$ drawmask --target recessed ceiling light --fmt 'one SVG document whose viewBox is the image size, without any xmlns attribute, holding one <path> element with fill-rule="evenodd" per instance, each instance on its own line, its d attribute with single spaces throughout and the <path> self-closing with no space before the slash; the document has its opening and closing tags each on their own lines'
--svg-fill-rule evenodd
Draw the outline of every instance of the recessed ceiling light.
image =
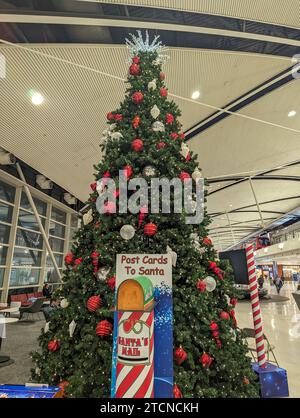
<svg viewBox="0 0 300 418">
<path fill-rule="evenodd" d="M 294 117 L 295 116 L 297 112 L 295 110 L 291 110 L 288 114 L 288 117 Z"/>
<path fill-rule="evenodd" d="M 198 99 L 200 96 L 200 92 L 198 91 L 194 91 L 192 94 L 191 98 L 194 100 Z"/>
<path fill-rule="evenodd" d="M 39 105 L 43 103 L 44 102 L 44 98 L 43 95 L 38 92 L 33 92 L 31 96 L 31 100 L 34 105 Z"/>
</svg>

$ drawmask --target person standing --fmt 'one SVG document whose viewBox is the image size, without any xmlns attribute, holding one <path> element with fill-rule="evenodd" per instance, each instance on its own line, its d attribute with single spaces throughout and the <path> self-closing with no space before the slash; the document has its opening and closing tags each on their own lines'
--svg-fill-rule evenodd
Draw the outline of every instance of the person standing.
<svg viewBox="0 0 300 418">
<path fill-rule="evenodd" d="M 277 277 L 276 282 L 275 284 L 278 295 L 280 294 L 280 291 L 283 285 L 283 283 L 281 277 Z"/>
</svg>

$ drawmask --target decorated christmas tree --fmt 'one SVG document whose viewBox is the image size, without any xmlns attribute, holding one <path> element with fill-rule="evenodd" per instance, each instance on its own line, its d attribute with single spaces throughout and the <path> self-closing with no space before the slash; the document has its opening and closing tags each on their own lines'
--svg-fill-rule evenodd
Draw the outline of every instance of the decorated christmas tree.
<svg viewBox="0 0 300 418">
<path fill-rule="evenodd" d="M 140 33 L 127 42 L 131 56 L 125 98 L 117 110 L 107 113 L 108 126 L 101 139 L 102 160 L 95 168 L 95 180 L 91 185 L 91 191 L 86 210 L 72 250 L 65 258 L 65 267 L 62 287 L 56 291 L 55 297 L 61 300 L 60 307 L 52 312 L 49 320 L 39 338 L 40 350 L 32 354 L 36 366 L 32 371 L 32 380 L 63 386 L 66 397 L 110 397 L 112 350 L 112 337 L 115 287 L 116 255 L 124 253 L 131 254 L 172 254 L 173 263 L 174 385 L 174 397 L 258 397 L 258 387 L 235 316 L 236 295 L 231 274 L 226 265 L 216 261 L 216 254 L 211 241 L 207 236 L 207 227 L 210 221 L 206 211 L 200 224 L 186 224 L 186 213 L 152 213 L 150 206 L 142 206 L 139 213 L 120 213 L 119 190 L 115 190 L 113 198 L 104 202 L 105 210 L 100 213 L 97 199 L 106 192 L 108 179 L 119 183 L 119 171 L 123 170 L 127 179 L 144 178 L 150 186 L 150 181 L 153 177 L 170 179 L 179 178 L 182 183 L 191 178 L 195 186 L 201 177 L 196 155 L 188 149 L 179 119 L 180 111 L 174 101 L 168 100 L 168 91 L 162 66 L 165 58 L 163 48 L 156 38 L 150 43 L 147 35 L 144 41 Z M 160 203 L 165 197 L 160 193 Z M 176 199 L 173 192 L 170 199 Z M 128 196 L 134 192 L 128 190 Z"/>
</svg>

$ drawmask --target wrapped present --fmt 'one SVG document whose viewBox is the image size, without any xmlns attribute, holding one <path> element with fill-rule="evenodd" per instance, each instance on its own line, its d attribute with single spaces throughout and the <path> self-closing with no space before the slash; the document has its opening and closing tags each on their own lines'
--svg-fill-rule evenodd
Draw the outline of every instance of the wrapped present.
<svg viewBox="0 0 300 418">
<path fill-rule="evenodd" d="M 263 398 L 284 397 L 288 397 L 289 395 L 288 383 L 286 370 L 268 362 L 265 368 L 259 367 L 258 363 L 253 363 L 252 366 L 253 370 L 257 373 L 259 377 L 261 397 Z"/>
</svg>

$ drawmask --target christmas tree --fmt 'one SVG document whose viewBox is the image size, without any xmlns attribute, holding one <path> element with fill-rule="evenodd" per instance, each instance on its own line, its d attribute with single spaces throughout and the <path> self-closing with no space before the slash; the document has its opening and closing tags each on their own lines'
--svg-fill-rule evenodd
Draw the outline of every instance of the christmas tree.
<svg viewBox="0 0 300 418">
<path fill-rule="evenodd" d="M 63 284 L 56 292 L 56 298 L 62 298 L 60 308 L 54 311 L 39 338 L 40 350 L 32 354 L 36 367 L 32 371 L 32 380 L 62 386 L 68 397 L 110 397 L 110 392 L 116 255 L 120 253 L 135 254 L 140 253 L 163 254 L 171 250 L 174 259 L 173 270 L 174 358 L 174 397 L 258 397 L 258 387 L 247 356 L 247 347 L 237 326 L 234 308 L 237 301 L 231 274 L 226 265 L 216 261 L 216 253 L 207 234 L 207 227 L 210 221 L 206 211 L 200 224 L 187 224 L 185 213 L 152 213 L 149 207 L 143 207 L 138 214 L 118 212 L 119 189 L 115 190 L 116 206 L 113 200 L 106 200 L 104 213 L 99 213 L 96 199 L 106 191 L 106 178 L 119 182 L 119 170 L 124 170 L 126 178 L 142 177 L 150 184 L 151 177 L 179 178 L 183 182 L 191 177 L 196 184 L 201 176 L 196 155 L 189 151 L 185 143 L 179 120 L 180 111 L 175 103 L 167 98 L 168 94 L 162 65 L 164 61 L 163 48 L 156 38 L 150 43 L 147 34 L 144 42 L 140 33 L 128 42 L 131 58 L 125 99 L 117 110 L 108 113 L 108 129 L 104 131 L 101 143 L 102 160 L 96 168 L 95 177 L 85 213 L 72 250 L 66 257 Z"/>
</svg>

